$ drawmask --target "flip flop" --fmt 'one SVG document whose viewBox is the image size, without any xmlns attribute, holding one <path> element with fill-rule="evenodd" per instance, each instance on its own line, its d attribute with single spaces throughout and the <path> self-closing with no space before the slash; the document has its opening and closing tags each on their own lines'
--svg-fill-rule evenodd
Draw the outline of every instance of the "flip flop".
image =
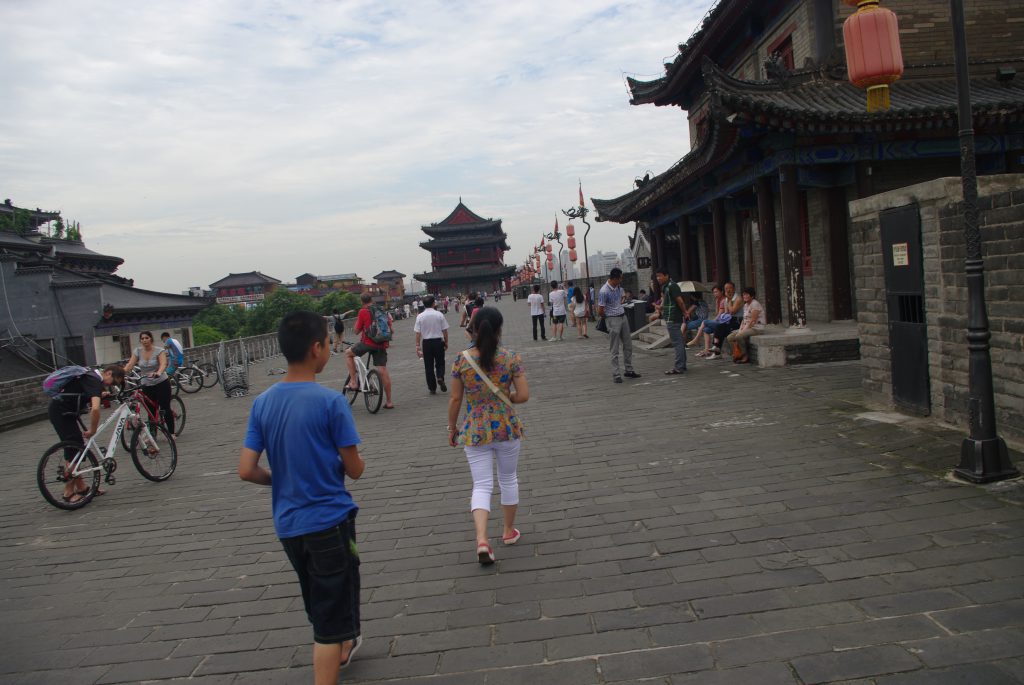
<svg viewBox="0 0 1024 685">
<path fill-rule="evenodd" d="M 357 650 L 361 647 L 362 641 L 362 637 L 356 637 L 353 645 L 350 650 L 348 658 L 345 660 L 340 662 L 339 670 L 342 670 L 346 668 L 350 665 Z"/>
<path fill-rule="evenodd" d="M 385 409 L 394 409 L 395 407 L 396 406 L 392 404 L 390 405 L 386 404 L 382 406 Z"/>
</svg>

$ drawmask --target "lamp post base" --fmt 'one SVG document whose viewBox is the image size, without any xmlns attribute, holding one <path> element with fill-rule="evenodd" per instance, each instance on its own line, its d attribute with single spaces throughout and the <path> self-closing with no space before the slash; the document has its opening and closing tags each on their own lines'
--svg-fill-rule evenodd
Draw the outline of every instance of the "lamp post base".
<svg viewBox="0 0 1024 685">
<path fill-rule="evenodd" d="M 954 469 L 953 473 L 957 478 L 974 483 L 987 483 L 1019 476 L 1019 472 L 1011 463 L 1008 456 L 1006 445 L 1002 438 L 996 437 L 987 439 L 965 438 L 962 444 L 960 464 Z"/>
</svg>

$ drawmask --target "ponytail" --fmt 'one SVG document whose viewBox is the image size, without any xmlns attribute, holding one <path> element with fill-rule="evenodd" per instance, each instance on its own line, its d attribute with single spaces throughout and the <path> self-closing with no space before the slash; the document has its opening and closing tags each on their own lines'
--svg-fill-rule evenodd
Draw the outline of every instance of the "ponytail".
<svg viewBox="0 0 1024 685">
<path fill-rule="evenodd" d="M 499 342 L 503 318 L 499 310 L 493 307 L 487 306 L 476 309 L 473 319 L 473 330 L 474 342 L 480 356 L 480 366 L 489 373 L 492 369 Z"/>
</svg>

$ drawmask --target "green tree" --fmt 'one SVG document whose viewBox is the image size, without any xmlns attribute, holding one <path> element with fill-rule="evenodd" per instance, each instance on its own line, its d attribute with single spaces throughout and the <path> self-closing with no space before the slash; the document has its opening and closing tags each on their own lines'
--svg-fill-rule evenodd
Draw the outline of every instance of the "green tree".
<svg viewBox="0 0 1024 685">
<path fill-rule="evenodd" d="M 246 323 L 247 317 L 245 310 L 239 307 L 219 304 L 214 304 L 198 313 L 193 319 L 193 326 L 202 325 L 218 331 L 226 338 L 236 338 Z"/>
<path fill-rule="evenodd" d="M 194 344 L 198 346 L 212 344 L 228 338 L 226 334 L 220 330 L 209 325 L 200 323 L 193 322 L 192 331 Z"/>
<path fill-rule="evenodd" d="M 318 311 L 325 315 L 330 315 L 336 310 L 342 314 L 350 310 L 357 310 L 362 307 L 359 296 L 353 293 L 340 291 L 338 292 L 333 292 L 321 299 L 318 304 Z"/>
<path fill-rule="evenodd" d="M 285 315 L 294 311 L 317 311 L 316 303 L 309 296 L 297 293 L 284 289 L 278 289 L 271 293 L 258 305 L 248 312 L 247 319 L 242 329 L 242 336 L 250 336 L 273 332 L 277 330 L 281 320 Z"/>
</svg>

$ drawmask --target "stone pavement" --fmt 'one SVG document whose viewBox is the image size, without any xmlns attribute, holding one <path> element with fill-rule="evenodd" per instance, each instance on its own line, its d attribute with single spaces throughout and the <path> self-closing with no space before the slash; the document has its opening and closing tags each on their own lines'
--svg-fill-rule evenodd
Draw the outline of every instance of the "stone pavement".
<svg viewBox="0 0 1024 685">
<path fill-rule="evenodd" d="M 521 408 L 528 427 L 521 463 L 520 545 L 496 549 L 498 564 L 486 569 L 476 564 L 468 506 L 470 479 L 461 451 L 445 446 L 446 395 L 429 396 L 413 353 L 410 321 L 398 322 L 392 360 L 398 408 L 370 416 L 360 403 L 354 409 L 368 470 L 351 488 L 362 508 L 359 517 L 364 645 L 342 682 L 457 685 L 635 683 L 672 684 L 879 683 L 1016 683 L 1024 681 L 1024 514 L 1019 483 L 982 487 L 951 483 L 944 474 L 956 461 L 960 434 L 912 421 L 885 424 L 888 414 L 861 416 L 858 363 L 765 370 L 693 359 L 685 377 L 666 377 L 667 355 L 637 354 L 642 380 L 612 385 L 602 333 L 578 342 L 571 327 L 565 342 L 533 343 L 525 304 L 505 299 L 506 342 L 524 355 L 532 399 Z M 7 683 L 310 683 L 311 636 L 287 562 L 272 531 L 269 490 L 239 481 L 234 469 L 251 398 L 227 400 L 215 388 L 186 398 L 190 412 L 175 477 L 161 485 L 142 480 L 125 455 L 108 494 L 73 514 L 48 507 L 35 488 L 35 465 L 43 449 L 56 441 L 46 422 L 0 434 L 2 452 L 15 474 L 0 503 L 0 681 Z M 253 367 L 254 386 L 260 391 L 278 378 L 265 373 L 281 359 Z M 323 378 L 337 388 L 345 372 L 336 357 Z"/>
</svg>

